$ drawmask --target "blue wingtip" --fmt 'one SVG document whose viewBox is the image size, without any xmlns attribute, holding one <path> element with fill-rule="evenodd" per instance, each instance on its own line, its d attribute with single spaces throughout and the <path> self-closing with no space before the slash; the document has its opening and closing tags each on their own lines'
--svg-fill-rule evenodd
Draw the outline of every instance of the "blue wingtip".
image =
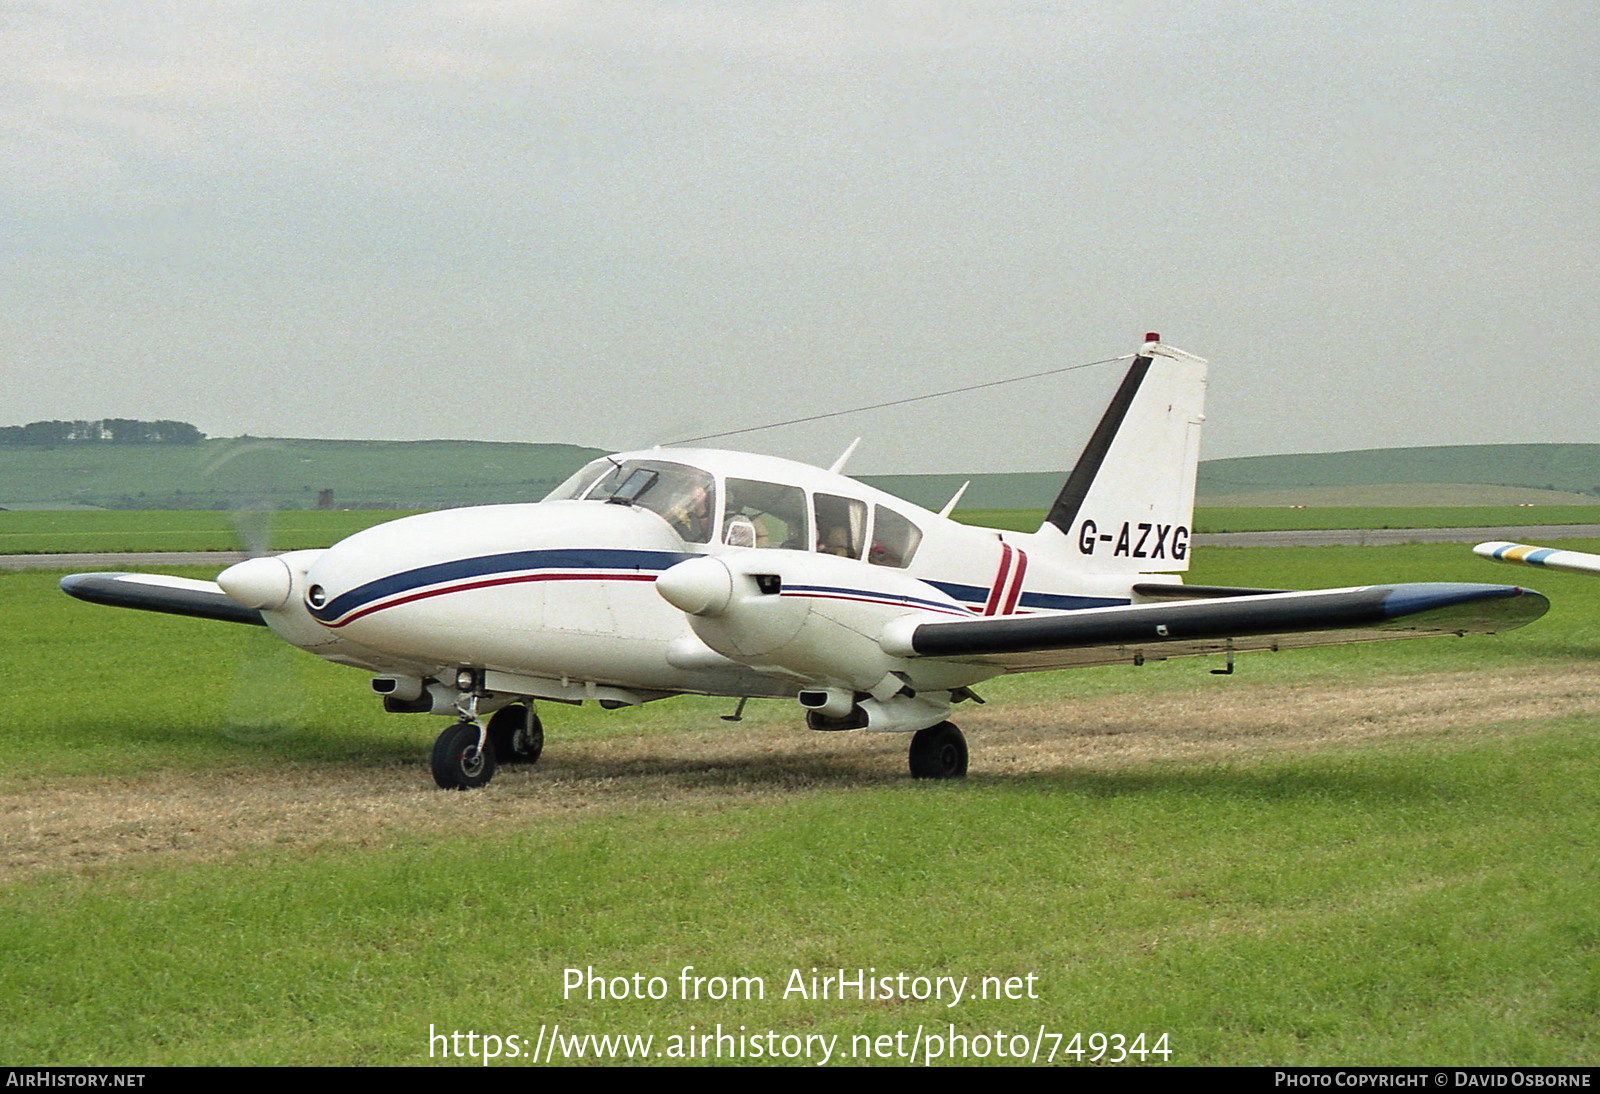
<svg viewBox="0 0 1600 1094">
<path fill-rule="evenodd" d="M 1396 620 L 1428 612 L 1438 613 L 1453 609 L 1463 609 L 1450 614 L 1450 619 L 1459 621 L 1463 631 L 1499 632 L 1521 626 L 1542 616 L 1548 610 L 1548 599 L 1536 591 L 1519 586 L 1466 583 L 1409 583 L 1393 586 L 1383 602 L 1383 611 L 1387 618 Z M 1482 605 L 1482 610 L 1475 612 L 1469 607 L 1475 604 Z M 1490 604 L 1494 601 L 1508 601 L 1512 603 Z M 1442 621 L 1439 616 L 1433 616 L 1435 623 Z"/>
</svg>

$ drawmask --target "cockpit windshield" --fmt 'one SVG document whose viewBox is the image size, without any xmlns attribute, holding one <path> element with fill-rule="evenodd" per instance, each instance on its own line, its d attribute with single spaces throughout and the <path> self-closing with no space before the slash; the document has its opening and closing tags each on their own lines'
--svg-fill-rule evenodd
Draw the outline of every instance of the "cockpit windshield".
<svg viewBox="0 0 1600 1094">
<path fill-rule="evenodd" d="M 615 501 L 639 506 L 663 517 L 687 543 L 709 543 L 714 524 L 716 497 L 714 480 L 709 473 L 686 465 L 654 460 L 632 460 L 620 462 L 604 459 L 592 462 L 549 495 L 545 500 L 568 500 Z"/>
<path fill-rule="evenodd" d="M 600 458 L 590 462 L 574 473 L 546 496 L 543 501 L 570 500 L 581 498 L 588 488 L 608 470 L 617 466 L 617 462 L 607 458 Z"/>
</svg>

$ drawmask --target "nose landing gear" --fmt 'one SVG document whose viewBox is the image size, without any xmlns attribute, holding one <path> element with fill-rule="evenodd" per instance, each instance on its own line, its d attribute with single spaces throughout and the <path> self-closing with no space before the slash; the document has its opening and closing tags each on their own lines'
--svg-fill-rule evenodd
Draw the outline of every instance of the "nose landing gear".
<svg viewBox="0 0 1600 1094">
<path fill-rule="evenodd" d="M 467 692 L 457 702 L 460 720 L 442 732 L 436 740 L 431 756 L 431 772 L 439 788 L 465 790 L 484 786 L 491 780 L 499 763 L 530 764 L 537 760 L 543 748 L 542 724 L 531 703 L 519 703 L 500 708 L 484 725 L 477 713 L 478 695 Z"/>
<path fill-rule="evenodd" d="M 496 768 L 495 754 L 483 726 L 473 721 L 461 721 L 452 725 L 439 735 L 432 750 L 431 766 L 434 779 L 439 788 L 465 790 L 484 786 L 491 780 Z"/>
</svg>

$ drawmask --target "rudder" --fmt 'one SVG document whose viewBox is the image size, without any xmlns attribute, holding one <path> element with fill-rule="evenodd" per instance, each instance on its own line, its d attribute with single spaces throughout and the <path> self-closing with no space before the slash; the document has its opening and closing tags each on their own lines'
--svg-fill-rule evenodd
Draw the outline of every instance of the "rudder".
<svg viewBox="0 0 1600 1094">
<path fill-rule="evenodd" d="M 1040 528 L 1040 539 L 1064 538 L 1060 553 L 1080 569 L 1109 573 L 1177 572 L 1187 569 L 1206 379 L 1206 361 L 1157 341 L 1153 336 L 1141 348 Z"/>
</svg>

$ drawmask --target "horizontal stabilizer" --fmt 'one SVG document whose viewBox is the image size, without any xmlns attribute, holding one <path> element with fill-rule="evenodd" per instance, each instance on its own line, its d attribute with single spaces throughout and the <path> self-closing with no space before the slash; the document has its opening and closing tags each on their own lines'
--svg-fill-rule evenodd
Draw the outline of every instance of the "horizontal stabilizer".
<svg viewBox="0 0 1600 1094">
<path fill-rule="evenodd" d="M 266 626 L 260 612 L 243 606 L 228 597 L 216 583 L 163 575 L 119 573 L 87 573 L 70 575 L 61 579 L 60 588 L 69 595 L 93 603 L 231 622 Z"/>
<path fill-rule="evenodd" d="M 1527 624 L 1545 613 L 1549 603 L 1540 593 L 1514 586 L 1444 583 L 1407 584 L 1265 594 L 1099 608 L 1049 614 L 924 623 L 883 636 L 888 653 L 1000 665 L 1008 671 L 1028 671 L 1250 650 L 1279 649 L 1413 637 L 1503 632 Z"/>
</svg>

